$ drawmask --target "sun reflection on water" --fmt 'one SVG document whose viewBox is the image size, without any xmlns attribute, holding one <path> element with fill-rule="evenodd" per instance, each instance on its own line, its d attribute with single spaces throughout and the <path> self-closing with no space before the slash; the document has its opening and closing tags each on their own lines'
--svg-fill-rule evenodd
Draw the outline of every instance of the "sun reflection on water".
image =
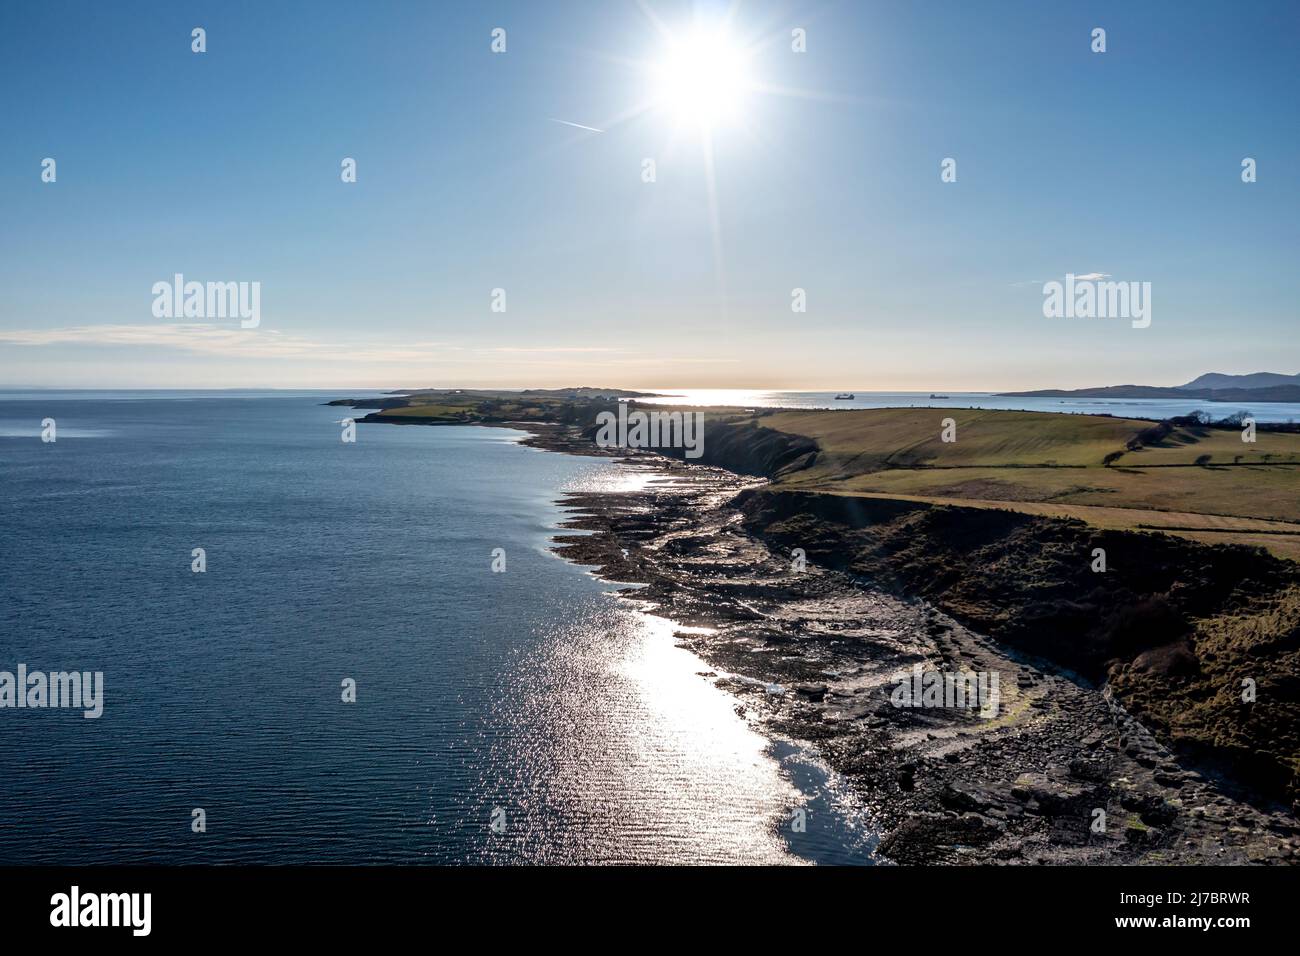
<svg viewBox="0 0 1300 956">
<path fill-rule="evenodd" d="M 600 493 L 623 494 L 640 492 L 663 480 L 663 476 L 649 470 L 632 468 L 619 465 L 610 468 L 606 462 L 604 467 L 594 467 L 573 478 L 562 486 L 561 491 L 565 493 Z"/>
<path fill-rule="evenodd" d="M 512 663 L 512 691 L 500 708 L 515 732 L 493 746 L 500 782 L 492 799 L 507 806 L 513 822 L 507 838 L 497 843 L 497 858 L 557 863 L 797 863 L 777 830 L 800 796 L 766 751 L 770 743 L 734 711 L 736 700 L 699 673 L 707 669 L 697 656 L 673 641 L 674 623 L 621 604 L 603 601 L 573 617 L 542 642 L 542 652 L 529 661 Z"/>
</svg>

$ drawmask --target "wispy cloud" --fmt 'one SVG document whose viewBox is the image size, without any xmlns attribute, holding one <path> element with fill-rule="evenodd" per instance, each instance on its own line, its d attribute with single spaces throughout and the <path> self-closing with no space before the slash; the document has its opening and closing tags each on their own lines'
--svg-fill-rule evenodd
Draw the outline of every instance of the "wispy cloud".
<svg viewBox="0 0 1300 956">
<path fill-rule="evenodd" d="M 324 342 L 267 329 L 251 332 L 240 328 L 203 323 L 167 323 L 154 325 L 132 325 L 110 324 L 44 329 L 0 330 L 0 343 L 18 346 L 71 346 L 161 348 L 218 356 L 253 358 L 313 357 L 323 359 L 406 362 L 424 357 L 431 357 L 456 347 L 434 342 L 397 346 Z"/>
<path fill-rule="evenodd" d="M 694 364 L 738 364 L 741 360 L 736 358 L 722 357 L 655 356 L 666 364 L 671 365 Z M 626 365 L 643 366 L 648 363 L 646 357 L 641 357 L 634 359 L 615 360 L 607 364 L 618 365 Z"/>
<path fill-rule="evenodd" d="M 550 118 L 550 121 L 556 123 L 596 133 L 604 133 L 605 130 L 560 119 Z"/>
<path fill-rule="evenodd" d="M 317 361 L 404 365 L 429 364 L 487 367 L 572 367 L 591 355 L 607 366 L 644 366 L 647 357 L 636 349 L 594 345 L 514 346 L 483 346 L 432 341 L 402 342 L 328 342 L 292 335 L 265 328 L 254 331 L 208 323 L 161 323 L 154 325 L 103 324 L 47 329 L 0 330 L 0 344 L 29 347 L 85 347 L 174 350 L 207 356 L 252 359 L 309 359 Z M 738 359 L 686 356 L 670 359 L 675 364 L 730 364 Z"/>
<path fill-rule="evenodd" d="M 623 349 L 619 349 L 603 347 L 494 347 L 492 348 L 477 349 L 474 351 L 501 353 L 614 353 L 627 351 Z"/>
<path fill-rule="evenodd" d="M 1096 281 L 1111 278 L 1111 274 L 1096 272 L 1092 272 L 1084 274 L 1076 274 L 1074 277 L 1076 281 Z M 1037 279 L 1035 280 L 1027 280 L 1010 283 L 1011 288 L 1020 288 L 1030 286 L 1041 286 L 1048 281 L 1058 281 L 1060 280 L 1045 280 Z"/>
</svg>

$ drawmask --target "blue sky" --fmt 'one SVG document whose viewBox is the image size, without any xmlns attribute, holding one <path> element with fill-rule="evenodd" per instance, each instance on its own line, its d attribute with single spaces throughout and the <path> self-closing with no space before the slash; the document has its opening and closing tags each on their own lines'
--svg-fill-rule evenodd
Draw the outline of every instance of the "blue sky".
<svg viewBox="0 0 1300 956">
<path fill-rule="evenodd" d="M 223 3 L 49 3 L 0 6 L 0 209 L 0 385 L 350 387 L 428 385 L 986 389 L 1127 383 L 1177 384 L 1205 371 L 1300 371 L 1300 231 L 1299 6 L 1293 3 L 741 2 L 731 12 L 731 36 L 746 49 L 751 85 L 734 119 L 711 128 L 713 203 L 702 132 L 661 107 L 613 122 L 654 97 L 653 65 L 665 59 L 665 41 L 645 10 L 677 37 L 733 5 L 685 2 Z M 1152 283 L 1152 323 L 1042 317 L 1042 284 L 1072 271 Z M 260 327 L 154 318 L 151 286 L 179 272 L 194 280 L 261 282 Z M 1258 182 L 1241 183 L 1242 157 L 1258 161 Z M 357 159 L 358 182 L 340 182 L 342 158 Z M 944 157 L 957 159 L 957 183 L 939 182 Z M 207 29 L 207 53 L 190 52 L 193 27 Z M 507 52 L 491 53 L 492 28 L 507 30 Z M 1107 30 L 1107 52 L 1091 53 L 1090 31 Z M 42 158 L 57 160 L 57 182 L 41 182 Z M 791 313 L 793 288 L 806 289 L 807 313 Z M 490 311 L 492 289 L 507 290 L 507 312 Z M 806 29 L 807 53 L 790 50 L 793 28 Z M 643 159 L 655 159 L 656 181 L 642 182 Z"/>
</svg>

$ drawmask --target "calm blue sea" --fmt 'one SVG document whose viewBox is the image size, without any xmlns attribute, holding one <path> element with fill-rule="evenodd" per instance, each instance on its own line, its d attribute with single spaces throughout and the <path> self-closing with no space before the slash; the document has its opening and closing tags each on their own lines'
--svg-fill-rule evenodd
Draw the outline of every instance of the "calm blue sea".
<svg viewBox="0 0 1300 956">
<path fill-rule="evenodd" d="M 516 444 L 519 434 L 499 429 L 359 426 L 355 445 L 340 441 L 342 410 L 319 404 L 338 393 L 0 392 L 0 671 L 103 671 L 104 716 L 87 721 L 78 710 L 0 710 L 0 863 L 863 862 L 872 836 L 835 798 L 835 783 L 807 752 L 763 736 L 734 712 L 735 699 L 698 675 L 703 662 L 674 644 L 671 623 L 642 613 L 588 573 L 548 553 L 548 541 L 562 515 L 554 501 L 565 488 L 614 488 L 632 479 L 615 463 L 536 451 Z M 813 811 L 804 835 L 781 825 L 799 805 Z M 44 418 L 56 420 L 56 443 L 39 440 Z M 206 549 L 206 573 L 190 570 L 194 548 Z M 506 551 L 506 573 L 490 570 L 495 547 Z M 196 807 L 206 811 L 206 833 L 191 830 Z M 347 678 L 357 682 L 356 703 L 340 699 Z"/>
<path fill-rule="evenodd" d="M 1096 414 L 1158 420 L 1203 410 L 1216 420 L 1246 410 L 1260 422 L 1300 421 L 1300 403 L 1224 403 L 1190 399 L 1099 399 L 1012 397 L 983 392 L 953 392 L 925 393 L 912 392 L 848 391 L 855 396 L 850 400 L 836 400 L 836 392 L 717 389 L 645 389 L 663 396 L 648 401 L 661 404 L 736 405 L 747 407 L 840 408 L 921 407 L 1002 409 L 1081 414 Z"/>
</svg>

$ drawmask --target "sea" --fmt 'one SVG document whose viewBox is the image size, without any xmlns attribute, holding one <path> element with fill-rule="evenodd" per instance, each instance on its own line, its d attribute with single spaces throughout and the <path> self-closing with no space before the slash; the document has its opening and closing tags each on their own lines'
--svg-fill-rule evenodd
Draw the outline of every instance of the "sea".
<svg viewBox="0 0 1300 956">
<path fill-rule="evenodd" d="M 873 863 L 876 840 L 869 817 L 812 750 L 768 734 L 705 674 L 710 668 L 674 638 L 675 626 L 549 549 L 564 514 L 556 501 L 565 490 L 619 490 L 642 480 L 617 462 L 540 451 L 520 444 L 521 432 L 497 428 L 357 426 L 355 442 L 343 442 L 346 409 L 322 404 L 340 393 L 232 391 L 9 391 L 0 401 L 0 672 L 102 674 L 102 714 L 88 719 L 85 708 L 0 707 L 0 864 L 195 863 L 305 864 Z"/>
<path fill-rule="evenodd" d="M 1300 403 L 1238 402 L 1212 402 L 1199 399 L 1122 399 L 1015 397 L 986 392 L 899 392 L 848 390 L 841 392 L 817 391 L 778 391 L 731 389 L 656 389 L 644 389 L 656 396 L 645 399 L 646 403 L 709 406 L 816 408 L 868 408 L 901 407 L 974 408 L 1096 415 L 1157 420 L 1203 411 L 1213 419 L 1224 418 L 1245 410 L 1258 422 L 1300 422 Z M 839 394 L 853 395 L 853 399 L 837 399 Z"/>
</svg>

